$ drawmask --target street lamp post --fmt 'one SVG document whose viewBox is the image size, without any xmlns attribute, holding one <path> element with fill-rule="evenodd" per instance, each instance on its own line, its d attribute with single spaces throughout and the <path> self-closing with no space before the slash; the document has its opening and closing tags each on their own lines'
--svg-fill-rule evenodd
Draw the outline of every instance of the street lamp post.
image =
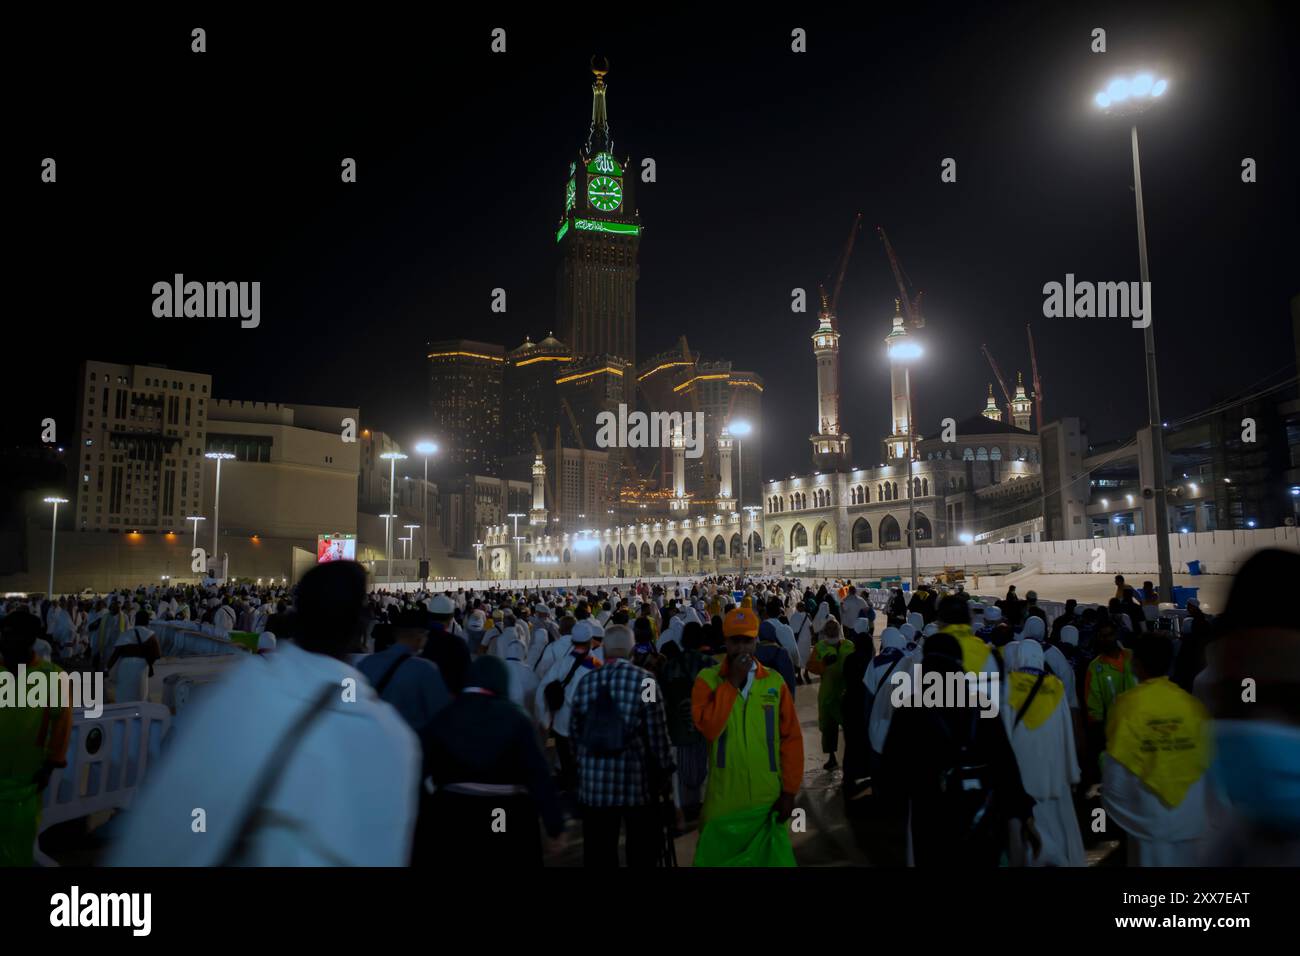
<svg viewBox="0 0 1300 956">
<path fill-rule="evenodd" d="M 215 489 L 214 494 L 214 529 L 212 561 L 218 561 L 219 539 L 219 513 L 221 470 L 222 461 L 236 458 L 234 453 L 216 451 L 205 453 L 205 457 L 216 461 Z"/>
<path fill-rule="evenodd" d="M 1159 591 L 1165 601 L 1172 600 L 1173 579 L 1170 550 L 1163 428 L 1159 402 L 1157 370 L 1150 297 L 1147 293 L 1144 335 L 1149 427 L 1151 433 L 1157 556 L 1159 568 Z M 1169 81 L 1144 71 L 1132 76 L 1115 78 L 1093 98 L 1096 105 L 1108 114 L 1135 117 L 1149 107 L 1167 91 Z M 1143 290 L 1150 290 L 1150 285 L 1137 127 L 1135 118 L 1131 124 L 1131 139 L 1141 282 Z"/>
<path fill-rule="evenodd" d="M 514 512 L 506 515 L 514 520 L 514 538 L 516 545 L 516 560 L 515 569 L 517 574 L 520 566 L 521 555 L 520 552 L 520 543 L 523 539 L 518 534 L 518 522 L 521 517 L 526 517 L 526 514 Z"/>
<path fill-rule="evenodd" d="M 744 493 L 743 480 L 743 438 L 752 432 L 752 425 L 747 421 L 741 420 L 727 424 L 727 431 L 736 438 L 737 454 L 737 483 L 735 491 L 735 495 L 739 506 L 743 509 L 744 505 L 743 497 Z"/>
<path fill-rule="evenodd" d="M 389 536 L 390 530 L 391 520 L 399 516 L 394 513 L 383 513 L 378 516 L 385 520 L 385 531 L 386 545 L 391 540 Z M 390 561 L 390 573 L 391 571 L 391 559 Z"/>
<path fill-rule="evenodd" d="M 382 453 L 379 457 L 390 461 L 390 513 L 392 517 L 396 517 L 395 513 L 395 465 L 397 460 L 405 460 L 408 456 L 402 452 L 391 451 Z M 386 526 L 387 577 L 390 588 L 392 583 L 392 548 L 391 519 Z"/>
<path fill-rule="evenodd" d="M 430 455 L 435 454 L 438 450 L 437 444 L 430 441 L 421 441 L 415 445 L 415 450 L 424 457 L 424 485 L 422 489 L 422 497 L 423 519 L 421 559 L 425 562 L 426 574 L 424 580 L 427 586 L 427 525 L 428 521 L 427 500 L 428 472 L 428 463 Z"/>
<path fill-rule="evenodd" d="M 57 496 L 49 496 L 44 498 L 44 502 L 52 505 L 53 514 L 52 521 L 51 544 L 50 567 L 47 594 L 47 600 L 54 601 L 54 572 L 58 506 L 62 503 L 67 503 L 69 499 Z"/>
<path fill-rule="evenodd" d="M 742 534 L 744 537 L 744 547 L 742 550 L 742 579 L 746 572 L 748 559 L 753 556 L 750 551 L 750 536 L 753 532 L 745 533 L 742 520 Z M 758 506 L 754 505 L 744 506 L 744 512 L 749 514 L 752 526 L 756 521 L 756 513 L 762 509 Z"/>
<path fill-rule="evenodd" d="M 194 523 L 193 532 L 193 538 L 192 549 L 197 549 L 197 537 L 198 523 L 206 519 L 203 516 L 194 515 L 190 516 L 187 516 L 186 520 Z"/>
</svg>

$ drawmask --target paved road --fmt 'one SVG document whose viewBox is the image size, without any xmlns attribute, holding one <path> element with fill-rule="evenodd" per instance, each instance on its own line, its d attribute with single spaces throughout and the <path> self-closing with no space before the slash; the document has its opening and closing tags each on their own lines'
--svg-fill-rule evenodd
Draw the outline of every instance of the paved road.
<svg viewBox="0 0 1300 956">
<path fill-rule="evenodd" d="M 802 866 L 859 866 L 870 865 L 901 866 L 906 864 L 906 852 L 902 834 L 873 817 L 869 799 L 863 803 L 860 811 L 855 803 L 851 817 L 842 790 L 842 770 L 824 771 L 826 756 L 821 750 L 821 736 L 817 726 L 817 685 L 796 688 L 796 707 L 804 737 L 805 763 L 803 785 L 795 806 L 805 811 L 805 828 L 792 830 L 791 839 L 797 862 Z M 573 823 L 563 852 L 548 860 L 550 865 L 581 866 L 581 824 Z M 693 826 L 675 841 L 678 866 L 689 866 L 693 858 L 699 831 Z M 1088 849 L 1088 865 L 1102 864 L 1118 845 L 1113 842 L 1104 842 Z M 843 761 L 843 734 L 836 759 Z"/>
</svg>

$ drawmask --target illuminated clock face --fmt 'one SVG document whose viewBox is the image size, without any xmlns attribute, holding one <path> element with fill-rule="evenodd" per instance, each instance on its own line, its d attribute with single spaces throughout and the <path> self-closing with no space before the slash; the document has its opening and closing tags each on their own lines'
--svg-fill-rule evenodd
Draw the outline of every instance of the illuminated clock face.
<svg viewBox="0 0 1300 956">
<path fill-rule="evenodd" d="M 611 212 L 619 208 L 622 202 L 622 191 L 621 184 L 617 179 L 607 176 L 595 176 L 588 181 L 588 198 L 591 205 L 597 209 L 606 212 Z"/>
</svg>

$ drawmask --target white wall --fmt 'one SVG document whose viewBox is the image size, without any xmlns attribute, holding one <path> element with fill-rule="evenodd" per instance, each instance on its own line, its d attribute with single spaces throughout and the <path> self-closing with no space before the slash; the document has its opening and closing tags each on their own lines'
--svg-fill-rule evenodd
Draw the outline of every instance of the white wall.
<svg viewBox="0 0 1300 956">
<path fill-rule="evenodd" d="M 1155 535 L 917 549 L 918 570 L 935 571 L 947 566 L 959 568 L 1016 565 L 1037 566 L 1042 573 L 1086 573 L 1092 570 L 1095 549 L 1104 549 L 1105 574 L 1158 574 Z M 1234 574 L 1242 563 L 1257 550 L 1270 547 L 1300 551 L 1300 528 L 1282 527 L 1241 531 L 1220 531 L 1169 535 L 1172 567 L 1175 573 L 1186 573 L 1188 561 L 1200 561 L 1203 574 Z M 821 573 L 860 572 L 887 572 L 910 566 L 910 552 L 905 548 L 885 551 L 842 552 L 808 556 L 805 571 Z"/>
</svg>

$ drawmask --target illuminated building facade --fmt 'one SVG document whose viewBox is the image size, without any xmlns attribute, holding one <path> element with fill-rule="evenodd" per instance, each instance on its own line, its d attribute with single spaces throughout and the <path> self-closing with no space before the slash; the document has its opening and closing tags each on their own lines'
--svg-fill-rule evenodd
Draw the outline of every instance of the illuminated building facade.
<svg viewBox="0 0 1300 956">
<path fill-rule="evenodd" d="M 459 474 L 471 471 L 488 475 L 499 474 L 498 465 L 502 426 L 502 383 L 506 357 L 503 345 L 458 339 L 430 343 L 428 347 L 430 425 L 441 452 L 430 464 L 441 473 Z"/>
<path fill-rule="evenodd" d="M 211 401 L 211 376 L 152 365 L 121 365 L 88 360 L 83 364 L 78 384 L 77 413 L 78 468 L 75 525 L 79 530 L 154 531 L 184 528 L 186 515 L 201 513 L 203 456 L 206 449 L 208 405 Z"/>
<path fill-rule="evenodd" d="M 502 453 L 510 456 L 531 448 L 534 434 L 544 444 L 549 443 L 561 415 L 556 379 L 564 376 L 559 371 L 572 361 L 571 349 L 550 334 L 535 344 L 529 338 L 506 355 L 503 373 L 502 423 L 504 444 Z"/>
</svg>

